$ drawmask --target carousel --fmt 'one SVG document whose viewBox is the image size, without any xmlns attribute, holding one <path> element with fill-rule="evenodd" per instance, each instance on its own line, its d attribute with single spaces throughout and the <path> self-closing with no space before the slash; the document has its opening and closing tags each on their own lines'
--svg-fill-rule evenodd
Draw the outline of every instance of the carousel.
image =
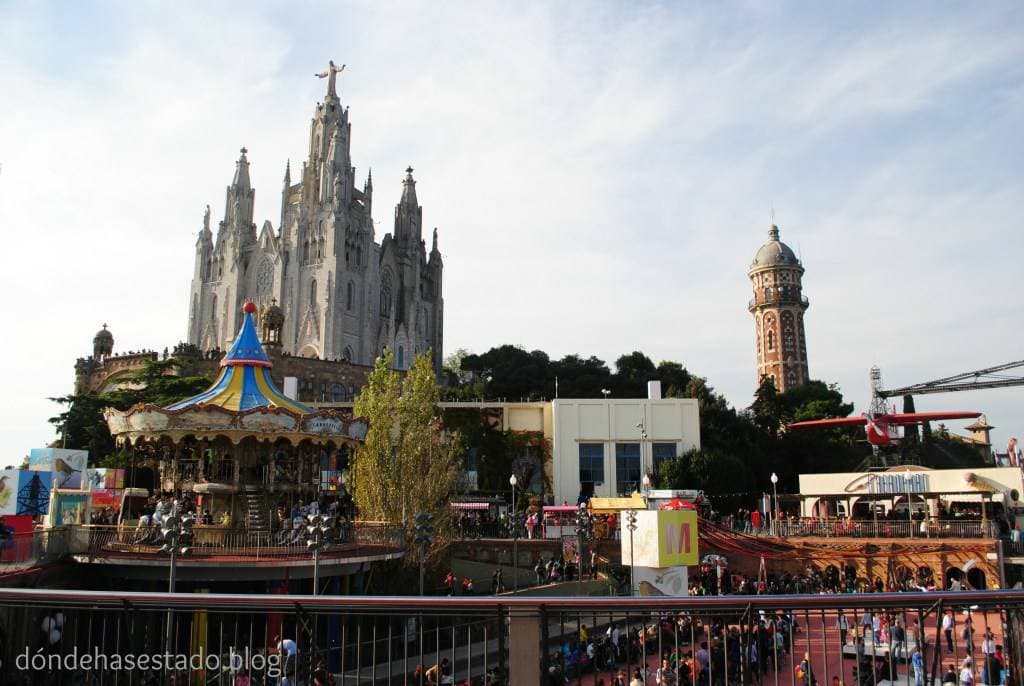
<svg viewBox="0 0 1024 686">
<path fill-rule="evenodd" d="M 149 469 L 155 471 L 152 498 L 168 497 L 194 503 L 197 516 L 222 527 L 264 530 L 280 526 L 300 508 L 348 508 L 351 502 L 345 491 L 344 478 L 353 449 L 365 438 L 369 426 L 365 419 L 344 416 L 333 410 L 314 410 L 282 394 L 269 375 L 272 364 L 261 343 L 254 321 L 255 303 L 246 302 L 240 333 L 220 364 L 220 374 L 208 391 L 166 407 L 139 404 L 125 411 L 108 409 L 104 416 L 119 445 L 131 448 L 133 458 L 129 473 Z M 275 313 L 273 304 L 264 314 L 264 337 L 274 344 L 273 328 Z"/>
</svg>

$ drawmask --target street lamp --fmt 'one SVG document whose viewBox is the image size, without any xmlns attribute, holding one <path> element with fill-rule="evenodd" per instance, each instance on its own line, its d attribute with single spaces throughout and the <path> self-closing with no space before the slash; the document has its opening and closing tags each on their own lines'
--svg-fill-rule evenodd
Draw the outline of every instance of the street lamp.
<svg viewBox="0 0 1024 686">
<path fill-rule="evenodd" d="M 590 513 L 585 509 L 581 508 L 577 511 L 576 518 L 576 532 L 578 540 L 578 552 L 579 562 L 577 566 L 577 571 L 578 581 L 582 582 L 582 572 L 584 564 L 586 539 L 590 528 Z M 593 569 L 591 569 L 591 576 L 593 576 Z"/>
<path fill-rule="evenodd" d="M 772 527 L 776 535 L 780 533 L 777 526 L 778 510 L 778 506 L 777 485 L 779 478 L 776 473 L 773 472 L 770 477 L 773 489 Z"/>
<path fill-rule="evenodd" d="M 431 513 L 423 512 L 417 512 L 414 516 L 414 524 L 415 542 L 420 545 L 419 574 L 419 590 L 420 596 L 424 596 L 424 582 L 426 549 L 432 542 L 433 528 L 432 524 L 433 516 Z"/>
<path fill-rule="evenodd" d="M 607 400 L 611 392 L 611 390 L 607 389 L 601 389 L 601 393 L 603 394 L 605 400 Z"/>
<path fill-rule="evenodd" d="M 191 550 L 190 546 L 193 538 L 194 515 L 190 514 L 181 515 L 177 514 L 178 504 L 176 501 L 172 513 L 163 520 L 161 531 L 165 541 L 159 552 L 170 556 L 168 593 L 175 593 L 177 555 L 187 555 Z M 173 649 L 173 610 L 168 608 L 166 623 L 165 654 L 171 654 Z"/>
<path fill-rule="evenodd" d="M 651 479 L 649 474 L 644 473 L 641 484 L 644 492 L 645 499 L 649 497 L 649 493 L 652 484 Z"/>
<path fill-rule="evenodd" d="M 637 512 L 634 510 L 628 510 L 626 513 L 627 527 L 630 534 L 630 596 L 635 595 L 634 586 L 634 533 L 637 528 Z"/>
<path fill-rule="evenodd" d="M 516 488 L 518 480 L 515 474 L 511 474 L 509 481 L 512 491 L 512 513 L 511 520 L 513 543 L 513 587 L 514 591 L 518 591 L 518 565 L 517 544 L 519 535 L 518 524 L 518 514 L 516 508 Z"/>
<path fill-rule="evenodd" d="M 313 595 L 318 595 L 319 581 L 319 552 L 330 544 L 333 525 L 333 518 L 322 514 L 307 515 L 307 524 L 303 536 L 306 541 L 307 549 L 312 551 L 314 564 L 313 577 Z"/>
</svg>

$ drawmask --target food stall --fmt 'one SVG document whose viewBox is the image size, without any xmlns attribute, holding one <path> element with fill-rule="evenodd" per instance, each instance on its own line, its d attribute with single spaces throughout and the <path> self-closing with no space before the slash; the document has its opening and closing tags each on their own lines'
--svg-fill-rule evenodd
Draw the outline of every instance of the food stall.
<svg viewBox="0 0 1024 686">
<path fill-rule="evenodd" d="M 543 506 L 542 521 L 543 539 L 560 539 L 564 536 L 575 534 L 576 524 L 576 516 L 580 509 L 575 506 L 565 505 L 557 506 Z"/>
</svg>

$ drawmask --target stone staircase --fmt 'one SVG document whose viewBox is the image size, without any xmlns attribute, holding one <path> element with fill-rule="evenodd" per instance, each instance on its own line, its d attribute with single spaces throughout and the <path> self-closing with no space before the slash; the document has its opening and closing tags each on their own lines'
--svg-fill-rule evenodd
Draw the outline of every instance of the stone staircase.
<svg viewBox="0 0 1024 686">
<path fill-rule="evenodd" d="M 243 492 L 246 510 L 245 515 L 246 528 L 251 531 L 254 530 L 269 530 L 268 515 L 268 506 L 264 492 Z"/>
</svg>

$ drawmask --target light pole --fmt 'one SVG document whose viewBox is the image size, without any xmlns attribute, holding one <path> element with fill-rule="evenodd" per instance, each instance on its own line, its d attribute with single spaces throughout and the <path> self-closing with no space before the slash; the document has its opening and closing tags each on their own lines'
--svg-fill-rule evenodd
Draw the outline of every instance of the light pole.
<svg viewBox="0 0 1024 686">
<path fill-rule="evenodd" d="M 645 462 L 644 453 L 644 444 L 647 440 L 648 436 L 645 424 L 645 420 L 641 418 L 641 421 L 635 425 L 640 431 L 640 466 L 642 471 L 646 471 L 644 467 Z"/>
<path fill-rule="evenodd" d="M 578 555 L 579 561 L 577 567 L 577 580 L 582 583 L 583 570 L 585 555 L 585 546 L 588 533 L 590 526 L 590 516 L 588 511 L 582 508 L 577 511 L 576 518 L 576 532 L 578 540 Z M 591 576 L 593 576 L 593 570 L 591 570 Z"/>
<path fill-rule="evenodd" d="M 772 485 L 773 491 L 772 528 L 775 534 L 779 536 L 780 532 L 777 527 L 778 511 L 778 506 L 777 485 L 779 478 L 775 472 L 773 472 L 770 477 Z"/>
<path fill-rule="evenodd" d="M 649 493 L 652 484 L 651 479 L 649 474 L 644 473 L 642 480 L 642 486 L 644 493 L 645 500 L 649 498 Z"/>
<path fill-rule="evenodd" d="M 634 510 L 629 510 L 626 512 L 627 526 L 630 536 L 630 596 L 635 595 L 634 586 L 634 533 L 637 528 L 637 512 Z"/>
<path fill-rule="evenodd" d="M 420 596 L 424 596 L 424 581 L 426 550 L 432 542 L 433 527 L 432 526 L 433 515 L 426 512 L 417 512 L 414 516 L 414 525 L 415 541 L 420 547 L 419 572 L 419 592 Z"/>
<path fill-rule="evenodd" d="M 161 528 L 161 532 L 164 538 L 164 543 L 159 552 L 170 556 L 168 594 L 175 593 L 177 555 L 187 555 L 190 551 L 190 546 L 192 541 L 195 518 L 192 514 L 181 515 L 177 514 L 177 502 L 171 514 L 165 518 Z M 173 648 L 173 610 L 168 607 L 166 622 L 165 653 L 171 655 Z"/>
<path fill-rule="evenodd" d="M 514 591 L 518 591 L 518 565 L 517 544 L 519 535 L 518 526 L 518 514 L 516 508 L 516 488 L 518 481 L 516 475 L 512 474 L 509 480 L 512 491 L 512 511 L 511 522 L 513 542 L 513 587 Z"/>
<path fill-rule="evenodd" d="M 304 535 L 306 541 L 307 549 L 313 552 L 313 595 L 318 595 L 319 583 L 319 552 L 330 544 L 333 522 L 333 518 L 322 514 L 308 515 Z"/>
<path fill-rule="evenodd" d="M 607 400 L 611 392 L 611 390 L 607 389 L 601 389 L 601 393 L 603 394 L 605 400 Z"/>
</svg>

